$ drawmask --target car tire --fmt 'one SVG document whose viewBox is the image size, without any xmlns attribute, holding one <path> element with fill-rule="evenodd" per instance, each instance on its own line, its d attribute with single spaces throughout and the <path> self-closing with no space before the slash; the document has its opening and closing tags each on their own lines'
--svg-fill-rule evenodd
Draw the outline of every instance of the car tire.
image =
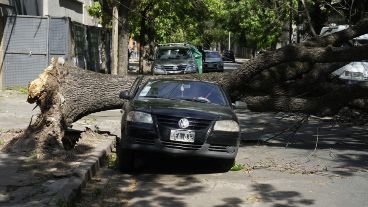
<svg viewBox="0 0 368 207">
<path fill-rule="evenodd" d="M 130 173 L 134 171 L 134 151 L 128 149 L 124 149 L 119 146 L 121 145 L 117 145 L 117 152 L 118 166 L 118 170 L 122 172 Z"/>
<path fill-rule="evenodd" d="M 235 159 L 222 159 L 218 160 L 218 161 L 220 169 L 222 172 L 226 172 L 230 170 L 233 166 L 235 162 Z"/>
</svg>

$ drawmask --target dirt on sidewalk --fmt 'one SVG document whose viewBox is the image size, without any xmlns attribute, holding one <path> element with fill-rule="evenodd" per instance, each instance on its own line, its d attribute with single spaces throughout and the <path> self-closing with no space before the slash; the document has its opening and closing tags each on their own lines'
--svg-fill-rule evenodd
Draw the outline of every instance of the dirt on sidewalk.
<svg viewBox="0 0 368 207">
<path fill-rule="evenodd" d="M 68 151 L 63 149 L 62 147 L 48 146 L 41 150 L 36 150 L 34 145 L 30 144 L 25 147 L 18 148 L 13 145 L 17 140 L 16 138 L 21 135 L 28 125 L 32 116 L 36 116 L 39 110 L 33 105 L 26 103 L 26 95 L 17 91 L 0 91 L 0 206 L 41 206 L 62 205 L 69 201 L 60 200 L 58 194 L 65 186 L 69 184 L 69 178 L 75 176 L 75 170 L 94 153 L 96 148 L 114 142 L 116 137 L 93 129 L 80 126 L 80 130 L 71 130 L 67 132 L 66 136 L 72 136 L 78 139 L 75 148 Z"/>
</svg>

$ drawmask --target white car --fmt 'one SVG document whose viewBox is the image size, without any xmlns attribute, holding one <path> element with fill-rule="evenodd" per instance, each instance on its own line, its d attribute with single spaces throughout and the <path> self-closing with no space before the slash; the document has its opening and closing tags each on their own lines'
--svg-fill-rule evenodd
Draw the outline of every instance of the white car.
<svg viewBox="0 0 368 207">
<path fill-rule="evenodd" d="M 368 62 L 364 61 L 360 61 L 362 62 L 352 62 L 344 66 L 333 72 L 333 74 L 339 77 L 340 79 L 345 80 L 350 82 L 363 81 L 368 81 Z M 321 29 L 320 36 L 325 36 L 348 28 L 348 25 L 333 25 L 328 27 L 324 27 Z M 353 39 L 355 45 L 367 44 L 368 42 L 368 34 L 365 34 L 360 36 Z"/>
</svg>

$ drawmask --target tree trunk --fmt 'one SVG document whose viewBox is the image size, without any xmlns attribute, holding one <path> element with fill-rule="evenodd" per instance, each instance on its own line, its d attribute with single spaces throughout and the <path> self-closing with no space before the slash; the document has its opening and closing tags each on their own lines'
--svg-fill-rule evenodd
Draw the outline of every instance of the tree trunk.
<svg viewBox="0 0 368 207">
<path fill-rule="evenodd" d="M 281 111 L 302 112 L 312 114 L 334 114 L 342 107 L 352 104 L 359 105 L 360 108 L 367 109 L 364 101 L 353 101 L 358 99 L 366 100 L 368 96 L 367 86 L 361 85 L 349 86 L 338 84 L 320 83 L 323 87 L 327 86 L 331 88 L 311 96 L 303 96 L 303 90 L 291 89 L 295 87 L 304 88 L 310 84 L 316 85 L 316 80 L 327 80 L 328 73 L 334 69 L 330 67 L 311 68 L 305 67 L 282 67 L 274 69 L 269 68 L 285 63 L 300 61 L 309 63 L 301 65 L 311 65 L 315 66 L 321 63 L 339 62 L 337 64 L 347 62 L 368 59 L 368 46 L 335 48 L 330 46 L 324 47 L 312 47 L 316 42 L 327 43 L 336 43 L 344 39 L 348 40 L 360 35 L 365 30 L 358 27 L 350 28 L 350 32 L 343 31 L 333 35 L 336 39 L 332 40 L 328 38 L 318 39 L 306 43 L 289 45 L 276 51 L 265 53 L 243 64 L 240 69 L 229 74 L 219 73 L 206 73 L 202 75 L 202 80 L 211 81 L 219 83 L 228 91 L 233 100 L 244 99 L 251 110 L 262 111 Z M 17 142 L 19 144 L 23 143 L 30 138 L 35 142 L 47 143 L 50 139 L 54 142 L 62 140 L 65 148 L 73 141 L 64 138 L 64 130 L 74 122 L 82 117 L 95 112 L 111 109 L 121 108 L 124 102 L 119 97 L 119 92 L 130 88 L 135 78 L 134 76 L 118 76 L 95 73 L 87 70 L 82 70 L 69 66 L 58 66 L 53 59 L 53 64 L 37 79 L 30 84 L 28 102 L 36 102 L 42 111 L 37 120 L 30 125 L 23 135 L 23 141 Z M 248 95 L 254 92 L 249 90 L 255 81 L 266 81 L 260 74 L 267 74 L 266 70 L 272 71 L 268 74 L 271 78 L 273 69 L 284 76 L 275 76 L 277 81 L 268 81 L 270 88 L 274 87 L 283 92 L 279 94 L 268 91 L 266 95 Z M 198 75 L 188 74 L 189 75 L 165 76 L 169 78 L 183 78 L 196 79 Z M 159 78 L 164 76 L 146 76 L 146 78 Z"/>
<path fill-rule="evenodd" d="M 119 32 L 119 43 L 118 52 L 119 56 L 118 63 L 118 72 L 117 74 L 121 76 L 126 76 L 128 73 L 128 55 L 129 35 L 128 18 L 128 14 L 129 10 L 125 7 L 120 5 L 119 10 L 119 23 L 120 27 Z"/>
<path fill-rule="evenodd" d="M 118 35 L 118 20 L 119 16 L 118 13 L 118 9 L 116 5 L 113 7 L 112 20 L 112 51 L 111 60 L 112 58 L 111 74 L 116 75 L 118 74 L 118 59 L 119 61 L 118 49 L 119 43 L 118 45 L 119 40 Z"/>
<path fill-rule="evenodd" d="M 35 143 L 32 145 L 40 145 L 35 149 L 44 149 L 44 144 L 55 143 L 61 146 L 60 140 L 64 147 L 68 149 L 74 145 L 74 140 L 70 140 L 64 136 L 64 132 L 72 123 L 86 115 L 99 111 L 113 109 L 121 108 L 124 102 L 119 97 L 119 93 L 124 90 L 129 90 L 136 77 L 127 77 L 97 73 L 70 66 L 63 66 L 57 65 L 55 60 L 52 60 L 53 64 L 48 67 L 38 78 L 30 83 L 29 90 L 28 102 L 32 103 L 36 102 L 41 109 L 41 113 L 34 122 L 30 124 L 23 134 L 16 139 L 15 144 L 20 148 L 24 148 L 23 146 L 29 146 L 30 141 Z"/>
</svg>

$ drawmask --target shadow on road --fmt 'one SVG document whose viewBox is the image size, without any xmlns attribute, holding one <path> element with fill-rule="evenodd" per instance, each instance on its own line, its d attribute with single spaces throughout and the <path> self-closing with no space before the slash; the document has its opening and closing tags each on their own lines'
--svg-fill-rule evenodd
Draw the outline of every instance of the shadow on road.
<svg viewBox="0 0 368 207">
<path fill-rule="evenodd" d="M 284 207 L 305 206 L 303 205 L 308 206 L 312 205 L 316 202 L 315 201 L 311 199 L 305 199 L 301 194 L 301 193 L 294 191 L 279 191 L 269 184 L 253 184 L 251 187 L 256 194 L 255 199 L 258 199 L 264 203 L 272 203 L 272 207 Z"/>
<path fill-rule="evenodd" d="M 267 152 L 273 160 L 286 160 L 289 162 L 298 162 L 298 166 L 305 164 L 318 166 L 331 174 L 343 176 L 352 176 L 357 172 L 362 172 L 368 168 L 368 129 L 364 126 L 350 126 L 337 123 L 332 119 L 309 118 L 308 121 L 295 128 L 300 122 L 302 115 L 295 114 L 275 113 L 260 113 L 245 111 L 238 113 L 242 130 L 242 137 L 243 141 L 240 147 L 252 152 L 254 148 L 262 146 L 267 147 Z M 323 167 L 320 166 L 323 162 Z"/>
<path fill-rule="evenodd" d="M 173 174 L 180 175 L 203 174 L 208 174 L 215 173 L 224 172 L 222 165 L 221 160 L 209 159 L 210 158 L 187 157 L 179 157 L 169 156 L 164 154 L 152 153 L 144 153 L 138 152 L 138 153 L 135 165 L 136 167 L 136 174 Z"/>
</svg>

